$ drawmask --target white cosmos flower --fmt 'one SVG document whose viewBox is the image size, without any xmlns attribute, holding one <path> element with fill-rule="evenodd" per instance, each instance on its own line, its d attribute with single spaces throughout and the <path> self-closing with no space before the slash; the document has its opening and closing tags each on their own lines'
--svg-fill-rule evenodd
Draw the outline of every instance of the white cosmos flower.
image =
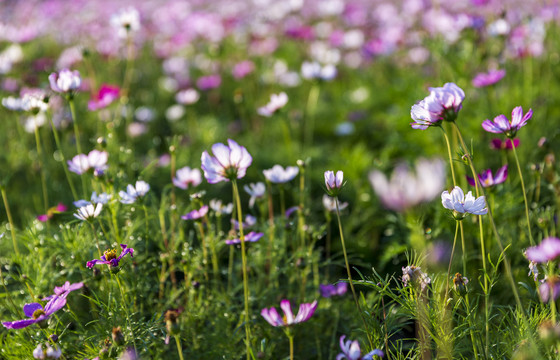
<svg viewBox="0 0 560 360">
<path fill-rule="evenodd" d="M 455 186 L 451 193 L 444 191 L 441 196 L 443 206 L 448 209 L 454 211 L 454 216 L 457 218 L 462 218 L 466 214 L 482 215 L 487 214 L 488 210 L 486 206 L 485 197 L 482 196 L 475 198 L 470 191 L 465 195 L 461 187 Z"/>
<path fill-rule="evenodd" d="M 98 217 L 103 207 L 103 204 L 99 203 L 97 205 L 89 204 L 85 206 L 81 207 L 77 210 L 77 213 L 73 214 L 75 217 L 81 220 L 86 221 Z"/>
<path fill-rule="evenodd" d="M 295 166 L 289 166 L 284 169 L 281 165 L 274 165 L 271 169 L 263 170 L 263 173 L 266 179 L 272 183 L 285 183 L 290 181 L 296 177 L 299 172 L 299 168 Z"/>
</svg>

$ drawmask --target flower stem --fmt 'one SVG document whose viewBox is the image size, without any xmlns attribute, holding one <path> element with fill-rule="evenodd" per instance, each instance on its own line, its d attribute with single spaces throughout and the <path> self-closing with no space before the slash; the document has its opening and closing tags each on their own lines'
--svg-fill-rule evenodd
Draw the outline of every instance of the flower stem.
<svg viewBox="0 0 560 360">
<path fill-rule="evenodd" d="M 177 349 L 180 360 L 184 360 L 184 358 L 182 352 L 182 348 L 179 336 L 177 335 L 174 336 L 177 345 Z"/>
<path fill-rule="evenodd" d="M 79 199 L 77 195 L 76 191 L 70 177 L 68 168 L 65 157 L 60 144 L 60 140 L 58 135 L 58 131 L 57 131 L 53 121 L 52 116 L 49 116 L 50 121 L 55 141 L 58 150 L 61 156 L 62 160 L 63 168 L 69 185 L 73 196 L 74 200 L 78 200 Z"/>
<path fill-rule="evenodd" d="M 347 255 L 342 227 L 340 216 L 339 206 L 339 202 L 338 197 L 335 197 L 336 210 L 339 230 L 341 241 L 345 262 L 348 278 L 349 283 L 352 291 L 356 306 L 359 312 L 362 319 L 368 340 L 371 348 L 374 348 L 373 343 L 368 328 L 367 323 L 357 297 L 353 283 Z"/>
<path fill-rule="evenodd" d="M 451 267 L 454 254 L 459 227 L 459 222 L 460 221 L 456 220 L 456 226 L 454 238 L 448 268 L 446 283 L 446 288 L 444 301 L 447 301 L 448 294 L 449 288 L 449 279 L 451 275 Z"/>
<path fill-rule="evenodd" d="M 43 153 L 40 138 L 39 129 L 36 125 L 34 128 L 35 141 L 36 143 L 37 154 L 39 161 L 40 171 L 40 175 L 42 187 L 43 199 L 45 214 L 49 213 L 48 212 L 48 194 L 46 182 L 45 171 L 45 167 L 43 162 L 44 158 L 43 157 Z"/>
<path fill-rule="evenodd" d="M 449 160 L 453 183 L 454 186 L 458 186 L 457 185 L 453 164 L 453 161 L 451 149 L 449 139 L 447 134 L 443 128 L 444 127 L 440 127 L 442 131 L 446 142 L 448 153 Z"/>
<path fill-rule="evenodd" d="M 534 242 L 532 235 L 530 218 L 529 213 L 529 207 L 525 188 L 523 176 L 515 146 L 513 140 L 514 139 L 509 139 L 511 143 L 514 156 L 518 170 L 519 175 L 524 199 L 526 219 L 527 220 L 528 236 L 529 234 L 530 245 L 533 246 L 535 245 Z"/>
<path fill-rule="evenodd" d="M 305 122 L 304 143 L 304 149 L 308 151 L 312 145 L 313 141 L 315 114 L 319 98 L 320 88 L 318 83 L 313 83 L 309 93 L 306 108 Z"/>
<path fill-rule="evenodd" d="M 289 333 L 288 334 L 289 341 L 290 353 L 290 360 L 293 360 L 294 358 L 294 350 L 293 339 L 293 335 Z"/>
<path fill-rule="evenodd" d="M 10 229 L 14 250 L 15 254 L 19 257 L 19 252 L 16 235 L 15 234 L 15 227 L 13 221 L 13 220 L 7 199 L 5 188 L 4 186 L 1 186 L 0 189 L 2 196 L 4 205 L 7 215 L 10 227 Z"/>
<path fill-rule="evenodd" d="M 251 337 L 249 323 L 250 316 L 249 311 L 249 289 L 247 271 L 247 265 L 245 245 L 245 238 L 243 230 L 243 223 L 241 203 L 238 188 L 237 181 L 233 179 L 232 184 L 233 190 L 237 207 L 237 212 L 239 227 L 242 258 L 243 285 L 244 291 L 245 324 L 246 340 L 246 354 L 247 360 L 251 359 L 250 358 L 251 350 Z"/>
<path fill-rule="evenodd" d="M 82 154 L 81 146 L 80 141 L 80 132 L 78 127 L 76 114 L 75 109 L 74 101 L 71 95 L 70 97 L 69 95 L 68 100 L 71 113 L 73 126 L 75 137 L 77 153 Z M 83 194 L 84 198 L 87 198 L 86 187 L 86 180 L 84 175 L 82 173 L 81 177 L 83 190 Z"/>
</svg>

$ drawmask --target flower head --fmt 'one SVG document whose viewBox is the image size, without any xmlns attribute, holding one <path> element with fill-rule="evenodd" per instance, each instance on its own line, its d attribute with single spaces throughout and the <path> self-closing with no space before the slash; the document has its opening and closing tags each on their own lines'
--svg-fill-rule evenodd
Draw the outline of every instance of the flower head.
<svg viewBox="0 0 560 360">
<path fill-rule="evenodd" d="M 67 210 L 67 206 L 62 203 L 60 203 L 56 206 L 52 207 L 47 210 L 47 214 L 37 215 L 37 219 L 42 222 L 45 222 L 52 218 L 56 214 L 57 214 L 61 213 Z"/>
<path fill-rule="evenodd" d="M 92 170 L 95 176 L 99 176 L 103 174 L 107 168 L 108 154 L 106 151 L 100 151 L 95 149 L 86 154 L 79 154 L 75 156 L 70 160 L 67 161 L 68 167 L 69 170 L 79 175 Z"/>
<path fill-rule="evenodd" d="M 35 348 L 32 354 L 35 359 L 59 359 L 62 354 L 62 353 L 59 346 L 58 348 L 58 345 L 53 345 L 49 343 L 48 344 L 47 342 L 45 350 L 40 343 L 36 348 Z"/>
<path fill-rule="evenodd" d="M 205 205 L 198 209 L 193 210 L 185 215 L 184 214 L 181 218 L 185 220 L 197 220 L 204 217 L 208 213 L 208 209 L 209 209 L 208 205 Z"/>
<path fill-rule="evenodd" d="M 299 310 L 295 318 L 291 309 L 291 305 L 289 300 L 282 300 L 280 306 L 284 313 L 283 317 L 280 316 L 277 311 L 276 308 L 272 307 L 268 309 L 264 308 L 261 312 L 261 314 L 268 323 L 275 327 L 282 326 L 290 326 L 298 323 L 307 321 L 314 313 L 317 307 L 317 303 L 316 299 L 313 303 L 304 303 L 300 304 Z"/>
<path fill-rule="evenodd" d="M 63 308 L 66 304 L 66 297 L 55 296 L 47 302 L 47 303 L 44 307 L 38 303 L 25 304 L 23 308 L 23 312 L 28 319 L 19 320 L 11 322 L 2 322 L 3 326 L 9 329 L 21 329 L 39 322 L 39 326 L 44 327 L 46 326 L 46 320 L 55 312 Z"/>
<path fill-rule="evenodd" d="M 461 188 L 456 185 L 450 194 L 446 189 L 441 195 L 442 203 L 444 207 L 450 210 L 453 210 L 453 216 L 458 220 L 462 219 L 467 214 L 482 215 L 487 214 L 488 210 L 486 206 L 485 197 L 482 196 L 475 198 L 470 190 L 465 197 Z"/>
<path fill-rule="evenodd" d="M 99 203 L 94 206 L 93 204 L 89 204 L 81 207 L 77 209 L 77 212 L 73 214 L 75 217 L 81 220 L 85 221 L 89 221 L 93 219 L 94 218 L 98 217 L 103 207 L 103 204 Z"/>
<path fill-rule="evenodd" d="M 249 207 L 253 207 L 256 200 L 261 198 L 264 197 L 266 189 L 265 184 L 262 182 L 258 182 L 256 183 L 251 183 L 248 185 L 244 185 L 244 190 L 251 196 L 249 202 Z"/>
<path fill-rule="evenodd" d="M 513 145 L 512 147 L 512 142 L 509 140 L 502 141 L 501 139 L 492 139 L 490 143 L 490 148 L 497 150 L 512 150 L 514 145 L 516 149 L 519 145 L 520 141 L 518 138 L 514 138 L 516 139 L 513 139 Z"/>
<path fill-rule="evenodd" d="M 114 86 L 105 84 L 102 84 L 98 92 L 88 103 L 88 109 L 91 111 L 99 110 L 108 106 L 120 96 L 120 90 L 118 86 Z"/>
<path fill-rule="evenodd" d="M 54 290 L 54 294 L 49 296 L 42 299 L 44 301 L 50 300 L 56 297 L 66 298 L 69 294 L 71 292 L 82 288 L 84 284 L 81 282 L 71 284 L 69 281 L 66 281 L 64 285 L 60 287 L 55 287 Z"/>
<path fill-rule="evenodd" d="M 329 212 L 336 212 L 336 200 L 328 195 L 324 194 L 326 195 L 323 195 L 322 202 L 325 209 Z M 348 202 L 339 202 L 339 210 L 343 210 L 344 209 L 348 206 Z"/>
<path fill-rule="evenodd" d="M 491 70 L 486 73 L 480 73 L 475 76 L 472 81 L 473 86 L 478 88 L 483 87 L 489 86 L 494 84 L 501 80 L 506 74 L 505 70 Z"/>
<path fill-rule="evenodd" d="M 453 287 L 456 292 L 460 295 L 462 296 L 466 294 L 468 290 L 467 289 L 466 285 L 467 285 L 469 281 L 467 277 L 463 276 L 459 273 L 456 273 L 453 279 Z"/>
<path fill-rule="evenodd" d="M 180 91 L 176 94 L 175 99 L 179 104 L 188 105 L 194 104 L 195 103 L 199 100 L 200 96 L 200 95 L 196 89 L 191 88 L 184 90 Z"/>
<path fill-rule="evenodd" d="M 202 168 L 204 175 L 208 182 L 212 184 L 224 181 L 229 181 L 242 178 L 244 177 L 247 169 L 252 164 L 252 158 L 245 147 L 238 145 L 234 140 L 228 139 L 228 146 L 221 143 L 217 143 L 212 146 L 212 151 L 215 156 L 210 156 L 208 152 L 204 151 L 201 158 Z"/>
<path fill-rule="evenodd" d="M 547 303 L 552 299 L 554 302 L 560 295 L 560 277 L 553 275 L 555 276 L 544 278 L 539 286 L 539 294 L 542 302 Z"/>
<path fill-rule="evenodd" d="M 140 16 L 138 10 L 133 7 L 130 7 L 122 9 L 117 13 L 112 15 L 110 21 L 111 25 L 117 30 L 117 34 L 119 38 L 127 38 L 131 33 L 136 32 L 140 29 Z"/>
<path fill-rule="evenodd" d="M 215 213 L 218 216 L 225 214 L 231 214 L 233 210 L 233 203 L 229 203 L 226 205 L 223 204 L 221 200 L 215 199 L 213 199 L 209 201 L 209 206 Z"/>
<path fill-rule="evenodd" d="M 512 110 L 512 114 L 511 121 L 508 120 L 507 117 L 501 114 L 495 117 L 493 121 L 485 120 L 482 124 L 483 129 L 489 132 L 494 133 L 501 133 L 505 134 L 508 138 L 514 138 L 518 130 L 522 127 L 526 125 L 527 121 L 531 118 L 533 113 L 531 108 L 524 116 L 523 114 L 523 110 L 521 106 L 517 106 Z"/>
<path fill-rule="evenodd" d="M 339 296 L 344 295 L 347 291 L 348 283 L 344 282 L 339 282 L 341 283 L 333 284 L 320 284 L 319 287 L 320 292 L 322 297 L 327 298 L 329 298 L 333 296 Z"/>
<path fill-rule="evenodd" d="M 323 66 L 317 62 L 308 62 L 306 61 L 302 63 L 301 70 L 302 77 L 305 79 L 317 79 L 327 81 L 329 81 L 335 78 L 337 74 L 337 70 L 334 64 L 328 64 Z"/>
<path fill-rule="evenodd" d="M 361 349 L 359 344 L 357 340 L 353 341 L 349 340 L 345 342 L 346 335 L 342 335 L 339 340 L 342 353 L 337 354 L 336 360 L 372 360 L 374 355 L 375 356 L 383 357 L 384 355 L 383 351 L 376 349 L 363 356 L 361 354 Z"/>
<path fill-rule="evenodd" d="M 189 186 L 194 187 L 198 186 L 202 181 L 202 175 L 199 169 L 196 168 L 192 169 L 188 166 L 177 170 L 175 176 L 172 181 L 175 186 L 184 189 L 188 189 Z"/>
<path fill-rule="evenodd" d="M 454 83 L 446 83 L 443 87 L 433 88 L 429 88 L 430 92 L 429 96 L 425 98 L 419 103 L 412 106 L 411 111 L 411 117 L 415 122 L 411 124 L 412 128 L 424 130 L 431 126 L 436 126 L 442 121 L 454 121 L 462 107 L 462 102 L 465 97 L 465 92 Z"/>
<path fill-rule="evenodd" d="M 100 260 L 96 259 L 86 262 L 86 266 L 91 269 L 97 264 L 108 264 L 113 268 L 117 268 L 121 259 L 128 254 L 133 257 L 134 248 L 129 248 L 124 244 L 120 244 L 122 250 L 121 254 L 117 257 L 117 249 L 109 249 L 105 251 Z"/>
<path fill-rule="evenodd" d="M 492 171 L 488 169 L 477 175 L 480 183 L 484 188 L 489 187 L 503 183 L 506 179 L 508 175 L 508 166 L 507 164 L 497 170 L 495 176 L 493 176 Z M 468 176 L 467 177 L 468 183 L 472 186 L 476 186 L 474 179 Z"/>
<path fill-rule="evenodd" d="M 53 91 L 60 93 L 69 93 L 73 91 L 78 90 L 81 84 L 81 79 L 79 71 L 76 70 L 72 71 L 68 69 L 64 69 L 57 73 L 51 73 L 48 78 L 50 83 L 50 86 Z"/>
<path fill-rule="evenodd" d="M 258 114 L 262 116 L 269 117 L 273 115 L 277 111 L 282 108 L 286 105 L 288 101 L 288 95 L 284 92 L 277 94 L 272 94 L 269 102 L 264 106 L 257 109 Z"/>
<path fill-rule="evenodd" d="M 144 181 L 138 180 L 140 181 L 136 181 L 135 186 L 130 185 L 132 184 L 127 185 L 127 191 L 119 191 L 119 195 L 121 199 L 120 202 L 124 204 L 133 204 L 137 199 L 145 196 L 150 189 L 150 185 Z"/>
<path fill-rule="evenodd" d="M 551 261 L 560 256 L 560 239 L 555 237 L 548 237 L 544 239 L 539 245 L 528 248 L 525 252 L 527 259 L 536 263 L 545 263 Z"/>
<path fill-rule="evenodd" d="M 324 175 L 325 179 L 326 191 L 328 195 L 332 197 L 336 197 L 340 192 L 345 183 L 343 181 L 343 172 L 339 170 L 336 174 L 332 171 L 325 171 Z"/>
<path fill-rule="evenodd" d="M 430 277 L 425 273 L 421 271 L 421 268 L 414 265 L 409 265 L 411 266 L 403 267 L 402 270 L 403 274 L 402 278 L 403 284 L 406 287 L 411 283 L 416 286 L 420 286 L 420 290 L 424 291 L 431 282 Z"/>
<path fill-rule="evenodd" d="M 244 238 L 244 242 L 255 242 L 259 240 L 264 234 L 265 233 L 260 232 L 256 232 L 250 231 Z M 235 238 L 237 239 L 230 239 L 224 241 L 228 245 L 240 244 L 241 242 L 240 238 Z"/>
<path fill-rule="evenodd" d="M 285 183 L 290 181 L 295 178 L 299 172 L 299 168 L 296 166 L 289 166 L 284 169 L 281 165 L 274 165 L 271 169 L 263 170 L 263 173 L 266 179 L 272 183 L 280 184 L 281 183 Z"/>
</svg>

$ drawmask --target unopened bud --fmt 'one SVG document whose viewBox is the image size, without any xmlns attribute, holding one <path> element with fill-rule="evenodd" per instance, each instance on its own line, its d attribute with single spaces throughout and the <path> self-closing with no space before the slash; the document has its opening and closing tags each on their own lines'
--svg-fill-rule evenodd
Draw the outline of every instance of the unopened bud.
<svg viewBox="0 0 560 360">
<path fill-rule="evenodd" d="M 118 327 L 114 327 L 112 331 L 112 337 L 113 343 L 117 345 L 117 346 L 121 346 L 125 344 L 124 343 L 125 339 L 120 326 Z"/>
</svg>

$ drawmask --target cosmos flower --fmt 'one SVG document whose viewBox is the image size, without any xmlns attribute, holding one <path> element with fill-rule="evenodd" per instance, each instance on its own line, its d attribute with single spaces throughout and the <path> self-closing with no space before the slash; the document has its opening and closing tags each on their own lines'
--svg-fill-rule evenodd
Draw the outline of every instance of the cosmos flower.
<svg viewBox="0 0 560 360">
<path fill-rule="evenodd" d="M 242 224 L 244 229 L 252 227 L 252 226 L 256 225 L 257 221 L 257 219 L 256 217 L 251 215 L 247 215 L 245 218 L 245 219 Z M 233 219 L 231 219 L 231 223 L 233 224 L 234 228 L 234 229 L 238 230 L 239 228 L 239 223 L 237 220 Z"/>
<path fill-rule="evenodd" d="M 233 67 L 232 74 L 234 78 L 238 80 L 243 78 L 253 72 L 255 68 L 255 64 L 252 61 L 246 60 L 238 63 Z"/>
<path fill-rule="evenodd" d="M 266 179 L 272 183 L 280 184 L 288 182 L 295 178 L 299 172 L 299 168 L 296 166 L 289 166 L 284 169 L 281 165 L 274 165 L 271 169 L 263 170 L 263 173 Z"/>
<path fill-rule="evenodd" d="M 247 169 L 252 164 L 252 158 L 245 147 L 238 145 L 234 140 L 228 139 L 228 146 L 221 143 L 217 143 L 212 146 L 212 151 L 215 156 L 210 156 L 208 152 L 204 151 L 201 157 L 202 167 L 204 175 L 208 182 L 212 184 L 224 181 L 229 181 L 242 178 L 244 177 Z"/>
<path fill-rule="evenodd" d="M 196 84 L 199 89 L 205 91 L 205 90 L 209 90 L 217 88 L 221 85 L 221 80 L 222 82 L 221 76 L 216 74 L 217 75 L 210 75 L 199 77 L 196 83 Z"/>
<path fill-rule="evenodd" d="M 322 80 L 329 81 L 335 78 L 337 74 L 337 70 L 335 66 L 331 64 L 328 64 L 323 66 L 317 62 L 308 62 L 306 61 L 302 63 L 301 70 L 302 77 L 305 79 L 318 79 Z"/>
<path fill-rule="evenodd" d="M 435 126 L 439 125 L 441 121 L 454 121 L 462 107 L 462 102 L 465 97 L 465 92 L 454 83 L 446 83 L 443 87 L 435 88 L 429 88 L 430 92 L 429 96 L 425 98 L 417 104 L 413 105 L 411 109 L 411 117 L 415 122 L 411 124 L 412 128 L 424 130 L 431 126 Z"/>
<path fill-rule="evenodd" d="M 284 92 L 277 94 L 272 94 L 269 102 L 264 106 L 257 109 L 258 114 L 262 116 L 269 117 L 282 108 L 286 105 L 288 101 L 288 95 Z"/>
<path fill-rule="evenodd" d="M 512 150 L 512 145 L 511 141 L 507 140 L 503 141 L 500 139 L 492 139 L 490 143 L 490 148 L 497 150 Z M 519 138 L 515 138 L 514 140 L 513 138 L 513 146 L 518 147 L 520 142 Z"/>
<path fill-rule="evenodd" d="M 35 359 L 59 359 L 62 354 L 62 353 L 59 346 L 58 348 L 58 345 L 53 345 L 49 343 L 45 344 L 46 348 L 44 350 L 41 344 L 38 344 L 38 345 L 34 350 L 32 354 Z"/>
<path fill-rule="evenodd" d="M 264 234 L 265 233 L 259 232 L 254 232 L 252 231 L 245 235 L 244 242 L 255 242 L 259 240 Z M 240 244 L 241 242 L 240 238 L 235 238 L 237 239 L 230 239 L 224 241 L 228 245 Z"/>
<path fill-rule="evenodd" d="M 120 90 L 118 86 L 103 84 L 100 88 L 97 94 L 95 94 L 93 98 L 88 102 L 88 109 L 91 111 L 99 110 L 108 106 L 117 99 L 119 98 Z"/>
<path fill-rule="evenodd" d="M 233 210 L 233 203 L 229 203 L 226 205 L 223 204 L 221 200 L 215 199 L 213 199 L 209 201 L 209 207 L 214 211 L 217 216 L 220 216 L 224 214 L 231 214 Z"/>
<path fill-rule="evenodd" d="M 130 33 L 137 32 L 140 28 L 140 16 L 138 10 L 133 7 L 129 7 L 122 9 L 117 13 L 112 15 L 110 20 L 111 25 L 117 30 L 118 37 L 124 39 L 128 37 Z"/>
<path fill-rule="evenodd" d="M 465 195 L 460 187 L 456 186 L 450 193 L 446 190 L 441 195 L 442 203 L 444 207 L 450 210 L 453 210 L 454 219 L 460 220 L 467 214 L 482 215 L 487 214 L 488 210 L 486 206 L 485 197 L 481 196 L 475 199 L 470 190 L 465 197 Z"/>
<path fill-rule="evenodd" d="M 180 104 L 186 105 L 190 105 L 195 103 L 199 100 L 200 96 L 200 95 L 197 90 L 191 88 L 189 89 L 183 90 L 178 92 L 175 97 L 176 101 Z"/>
<path fill-rule="evenodd" d="M 94 206 L 93 204 L 89 204 L 85 206 L 78 208 L 76 213 L 72 214 L 79 219 L 84 221 L 88 221 L 94 218 L 98 217 L 103 207 L 103 204 L 99 203 Z"/>
<path fill-rule="evenodd" d="M 545 278 L 541 283 L 538 288 L 540 297 L 542 302 L 545 303 L 549 302 L 551 299 L 551 294 L 554 302 L 560 295 L 560 277 L 553 275 L 555 276 Z"/>
<path fill-rule="evenodd" d="M 555 237 L 548 237 L 544 239 L 539 245 L 531 247 L 526 250 L 526 255 L 527 259 L 536 263 L 545 263 L 551 261 L 560 256 L 560 239 Z"/>
<path fill-rule="evenodd" d="M 506 74 L 505 70 L 491 70 L 486 73 L 480 73 L 475 76 L 472 81 L 472 85 L 477 88 L 484 87 L 495 84 L 503 78 Z"/>
<path fill-rule="evenodd" d="M 255 183 L 251 183 L 248 185 L 244 185 L 244 190 L 251 196 L 249 202 L 249 207 L 253 207 L 256 200 L 264 197 L 266 190 L 265 184 L 262 182 L 259 182 Z"/>
<path fill-rule="evenodd" d="M 104 193 L 100 193 L 98 196 L 97 192 L 93 191 L 91 196 L 91 200 L 89 201 L 82 199 L 73 202 L 74 206 L 78 207 L 78 208 L 86 206 L 90 204 L 107 204 L 112 197 L 112 195 L 110 194 Z"/>
<path fill-rule="evenodd" d="M 86 154 L 79 154 L 75 156 L 70 160 L 67 161 L 68 167 L 69 170 L 79 175 L 80 175 L 89 171 L 92 170 L 95 176 L 99 176 L 103 174 L 107 168 L 108 154 L 106 151 L 100 151 L 95 149 Z"/>
<path fill-rule="evenodd" d="M 492 172 L 489 168 L 478 175 L 479 180 L 482 187 L 490 187 L 499 184 L 503 183 L 507 179 L 508 173 L 508 166 L 507 164 L 497 170 L 495 176 L 493 176 Z M 474 178 L 466 176 L 468 183 L 472 186 L 476 186 Z"/>
<path fill-rule="evenodd" d="M 341 283 L 333 284 L 320 284 L 319 286 L 319 290 L 321 294 L 321 296 L 325 298 L 329 298 L 333 296 L 339 296 L 344 295 L 347 291 L 348 283 L 344 282 L 339 282 Z"/>
<path fill-rule="evenodd" d="M 485 120 L 482 124 L 483 129 L 489 132 L 494 133 L 501 133 L 505 134 L 508 138 L 514 138 L 518 130 L 522 127 L 526 125 L 527 121 L 531 118 L 533 113 L 531 108 L 524 116 L 523 114 L 523 110 L 521 106 L 517 106 L 512 110 L 512 114 L 511 121 L 508 120 L 507 117 L 501 114 L 495 117 L 493 121 Z"/>
<path fill-rule="evenodd" d="M 56 73 L 51 73 L 48 77 L 51 89 L 56 92 L 61 93 L 68 93 L 73 91 L 78 90 L 81 84 L 81 79 L 79 71 L 76 70 L 72 71 L 68 69 L 64 69 Z"/>
<path fill-rule="evenodd" d="M 187 220 L 197 220 L 204 217 L 208 212 L 209 207 L 206 204 L 199 209 L 196 209 L 191 211 L 185 215 L 181 216 L 182 219 Z"/>
<path fill-rule="evenodd" d="M 56 297 L 66 298 L 69 294 L 71 292 L 82 288 L 84 284 L 81 282 L 71 284 L 69 281 L 66 281 L 64 285 L 60 287 L 55 287 L 54 290 L 54 294 L 49 296 L 42 299 L 44 301 L 50 300 Z"/>
<path fill-rule="evenodd" d="M 414 265 L 409 265 L 411 266 L 403 267 L 402 270 L 403 274 L 402 278 L 403 284 L 406 287 L 411 283 L 416 286 L 420 286 L 420 290 L 424 291 L 431 282 L 430 277 L 425 273 L 421 271 L 421 268 Z"/>
<path fill-rule="evenodd" d="M 363 356 L 361 354 L 361 349 L 359 344 L 357 340 L 353 341 L 349 340 L 345 342 L 346 335 L 342 335 L 339 340 L 342 353 L 337 354 L 336 360 L 372 360 L 374 356 L 378 356 L 383 357 L 384 355 L 383 351 L 376 349 Z"/>
<path fill-rule="evenodd" d="M 100 260 L 96 259 L 86 262 L 86 266 L 91 269 L 97 264 L 105 264 L 109 265 L 113 268 L 118 267 L 120 261 L 125 255 L 130 254 L 131 257 L 133 257 L 134 248 L 129 248 L 124 244 L 120 244 L 122 250 L 121 254 L 117 257 L 117 249 L 109 249 L 105 251 Z"/>
<path fill-rule="evenodd" d="M 3 326 L 9 329 L 19 329 L 24 328 L 38 322 L 40 327 L 46 327 L 46 321 L 52 314 L 61 309 L 66 305 L 66 297 L 61 297 L 55 296 L 46 303 L 45 307 L 38 303 L 25 304 L 23 308 L 23 312 L 28 319 L 19 320 L 11 322 L 2 322 Z"/>
<path fill-rule="evenodd" d="M 61 203 L 60 202 L 57 206 L 49 208 L 47 211 L 47 214 L 37 215 L 37 219 L 42 222 L 45 222 L 52 218 L 56 214 L 62 213 L 63 212 L 67 210 L 67 206 Z"/>
<path fill-rule="evenodd" d="M 338 195 L 345 183 L 343 181 L 343 172 L 339 170 L 336 174 L 332 171 L 325 171 L 324 175 L 327 194 L 332 197 L 336 197 Z"/>
<path fill-rule="evenodd" d="M 329 212 L 336 212 L 336 200 L 333 198 L 325 194 L 324 196 L 323 194 L 322 202 L 325 209 Z M 339 202 L 339 209 L 340 211 L 344 209 L 348 206 L 348 202 Z"/>
<path fill-rule="evenodd" d="M 135 186 L 132 186 L 132 184 L 127 185 L 127 191 L 119 191 L 119 195 L 121 199 L 120 202 L 124 204 L 133 204 L 137 199 L 145 196 L 150 189 L 150 185 L 144 181 L 138 180 L 140 181 L 136 181 Z"/>
<path fill-rule="evenodd" d="M 291 309 L 291 305 L 289 300 L 282 300 L 280 306 L 284 313 L 283 317 L 279 315 L 277 311 L 274 307 L 262 309 L 261 314 L 266 321 L 270 324 L 275 327 L 282 326 L 280 327 L 289 326 L 309 320 L 314 313 L 317 307 L 317 303 L 316 299 L 313 303 L 304 303 L 300 304 L 299 310 L 295 318 Z"/>
<path fill-rule="evenodd" d="M 198 186 L 202 181 L 202 175 L 199 169 L 196 168 L 192 169 L 188 166 L 177 170 L 175 176 L 172 181 L 175 186 L 184 189 L 188 189 L 189 186 L 194 187 Z"/>
</svg>

